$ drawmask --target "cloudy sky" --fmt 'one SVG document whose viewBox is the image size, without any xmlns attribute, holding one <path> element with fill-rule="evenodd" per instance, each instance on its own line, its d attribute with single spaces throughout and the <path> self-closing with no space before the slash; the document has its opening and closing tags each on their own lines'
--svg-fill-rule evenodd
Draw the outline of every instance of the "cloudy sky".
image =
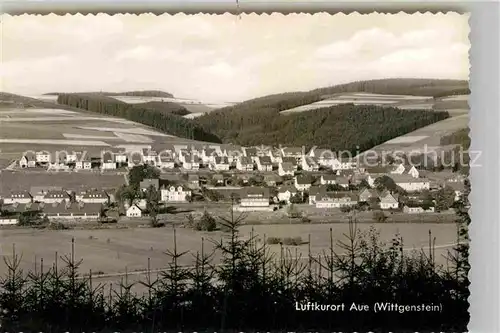
<svg viewBox="0 0 500 333">
<path fill-rule="evenodd" d="M 0 90 L 16 93 L 33 95 L 54 91 L 74 92 L 79 91 L 116 91 L 156 89 L 171 92 L 177 97 L 191 98 L 209 101 L 239 101 L 268 94 L 290 91 L 307 90 L 356 80 L 392 77 L 412 77 L 468 79 L 469 69 L 468 15 L 448 14 L 408 14 L 334 15 L 324 14 L 308 15 L 302 14 L 244 15 L 239 19 L 232 15 L 151 15 L 43 16 L 2 16 L 1 28 Z"/>
</svg>

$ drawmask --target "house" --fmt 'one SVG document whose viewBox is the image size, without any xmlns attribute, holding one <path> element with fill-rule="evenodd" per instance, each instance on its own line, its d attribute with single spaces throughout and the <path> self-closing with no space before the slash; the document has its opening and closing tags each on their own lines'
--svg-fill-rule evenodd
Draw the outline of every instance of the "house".
<svg viewBox="0 0 500 333">
<path fill-rule="evenodd" d="M 127 208 L 126 212 L 126 216 L 129 217 L 142 217 L 143 209 L 138 206 L 137 204 L 134 204 Z"/>
<path fill-rule="evenodd" d="M 159 179 L 145 179 L 139 183 L 139 188 L 140 186 L 141 191 L 146 191 L 152 186 L 157 190 L 161 189 L 160 188 L 160 183 Z"/>
<path fill-rule="evenodd" d="M 128 163 L 128 155 L 125 151 L 121 150 L 116 152 L 115 153 L 115 160 L 118 165 L 124 165 Z"/>
<path fill-rule="evenodd" d="M 101 169 L 104 170 L 113 170 L 117 168 L 116 158 L 115 157 L 114 153 L 107 151 L 102 154 L 102 160 Z"/>
<path fill-rule="evenodd" d="M 127 159 L 127 164 L 128 168 L 133 168 L 134 166 L 138 166 L 143 164 L 143 155 L 142 151 L 131 151 Z"/>
<path fill-rule="evenodd" d="M 184 155 L 183 161 L 184 159 L 184 161 L 182 165 L 184 169 L 189 170 L 199 170 L 201 162 L 201 159 L 197 156 L 189 154 L 190 155 Z"/>
<path fill-rule="evenodd" d="M 45 215 L 51 220 L 66 219 L 76 220 L 81 219 L 90 220 L 94 220 L 98 219 L 101 215 L 102 205 L 97 203 L 92 203 L 88 204 L 81 202 L 76 203 L 67 201 L 63 201 L 61 202 L 56 202 L 49 204 L 45 203 L 42 210 Z"/>
<path fill-rule="evenodd" d="M 406 174 L 401 175 L 397 174 L 393 174 L 389 176 L 395 181 L 396 185 L 404 189 L 405 191 L 410 192 L 420 191 L 425 190 L 429 190 L 430 186 L 430 181 L 425 178 L 414 178 L 413 176 Z"/>
<path fill-rule="evenodd" d="M 79 200 L 76 201 L 82 202 L 88 204 L 94 203 L 103 204 L 108 204 L 110 199 L 108 195 L 105 191 L 102 190 L 92 189 L 91 190 L 87 190 L 84 192 L 80 192 Z"/>
<path fill-rule="evenodd" d="M 245 157 L 249 157 L 252 161 L 254 163 L 255 163 L 258 156 L 258 152 L 257 148 L 253 147 L 248 147 L 244 148 L 244 155 Z"/>
<path fill-rule="evenodd" d="M 342 187 L 348 189 L 351 184 L 351 182 L 349 178 L 345 177 L 337 177 L 336 180 L 336 184 Z"/>
<path fill-rule="evenodd" d="M 275 174 L 266 174 L 263 179 L 264 183 L 268 186 L 275 186 L 280 183 L 282 182 L 282 178 Z"/>
<path fill-rule="evenodd" d="M 309 152 L 308 157 L 316 159 L 319 165 L 326 167 L 332 167 L 334 163 L 335 159 L 336 161 L 335 153 L 327 149 L 324 149 L 314 148 Z"/>
<path fill-rule="evenodd" d="M 69 202 L 71 198 L 67 191 L 63 190 L 50 190 L 45 194 L 40 202 L 46 203 L 47 204 L 60 203 L 64 201 L 68 201 Z"/>
<path fill-rule="evenodd" d="M 67 161 L 67 154 L 64 152 L 60 152 L 56 153 L 55 158 L 49 163 L 48 168 L 49 169 L 64 170 L 68 170 L 69 168 Z"/>
<path fill-rule="evenodd" d="M 398 196 L 387 191 L 386 191 L 379 196 L 380 202 L 380 208 L 383 209 L 396 209 L 399 207 Z"/>
<path fill-rule="evenodd" d="M 304 156 L 305 155 L 304 150 L 302 147 L 284 147 L 286 148 L 281 148 L 281 152 L 283 157 L 288 157 L 295 158 L 299 163 Z"/>
<path fill-rule="evenodd" d="M 27 191 L 12 191 L 12 192 L 3 198 L 4 205 L 5 204 L 15 204 L 13 203 L 24 204 L 31 203 L 33 200 L 32 195 Z"/>
<path fill-rule="evenodd" d="M 26 152 L 21 158 L 19 162 L 19 166 L 22 168 L 32 168 L 36 167 L 36 156 L 34 152 Z"/>
<path fill-rule="evenodd" d="M 269 156 L 261 156 L 256 159 L 257 169 L 260 171 L 265 172 L 272 171 L 273 169 L 273 167 L 271 159 Z"/>
<path fill-rule="evenodd" d="M 175 163 L 174 159 L 170 156 L 160 155 L 156 163 L 157 167 L 164 169 L 174 169 L 175 167 Z"/>
<path fill-rule="evenodd" d="M 215 158 L 220 156 L 219 155 L 214 148 L 204 148 L 202 151 L 201 155 L 201 159 L 203 164 L 208 165 L 215 163 Z"/>
<path fill-rule="evenodd" d="M 297 190 L 302 191 L 307 191 L 312 185 L 313 179 L 312 181 L 311 177 L 303 175 L 298 175 L 300 176 L 296 176 L 295 179 L 294 183 Z"/>
<path fill-rule="evenodd" d="M 274 164 L 278 164 L 282 162 L 282 155 L 281 150 L 277 149 L 275 150 L 270 150 L 268 151 L 268 155 L 270 158 L 272 163 Z"/>
<path fill-rule="evenodd" d="M 45 165 L 46 164 L 50 163 L 51 159 L 50 153 L 45 151 L 40 151 L 35 153 L 35 159 L 37 164 Z"/>
<path fill-rule="evenodd" d="M 241 190 L 240 193 L 240 205 L 236 207 L 235 206 L 235 210 L 246 211 L 256 211 L 263 210 L 267 211 L 272 209 L 270 206 L 270 194 L 269 189 L 261 187 L 249 187 Z"/>
<path fill-rule="evenodd" d="M 158 160 L 158 153 L 154 150 L 148 149 L 144 148 L 146 149 L 142 149 L 142 155 L 143 163 L 155 166 Z"/>
<path fill-rule="evenodd" d="M 91 168 L 92 168 L 96 167 L 97 168 L 101 167 L 102 163 L 102 157 L 100 156 L 91 156 L 90 159 L 91 164 Z"/>
<path fill-rule="evenodd" d="M 227 157 L 222 157 L 216 156 L 218 157 L 214 157 L 213 161 L 210 165 L 212 170 L 223 171 L 228 171 L 230 167 L 230 165 Z"/>
<path fill-rule="evenodd" d="M 398 166 L 394 168 L 391 172 L 391 174 L 408 174 L 415 178 L 419 178 L 420 174 L 418 170 L 414 166 L 399 164 Z"/>
<path fill-rule="evenodd" d="M 336 178 L 338 178 L 334 175 L 329 174 L 325 174 L 321 176 L 320 181 L 321 185 L 331 185 L 336 184 Z"/>
<path fill-rule="evenodd" d="M 316 198 L 319 197 L 325 196 L 327 192 L 326 190 L 326 186 L 312 186 L 309 190 L 309 203 L 310 205 L 314 205 L 316 202 Z"/>
<path fill-rule="evenodd" d="M 189 185 L 196 188 L 200 186 L 200 183 L 199 176 L 195 174 L 189 174 L 188 177 L 187 181 Z"/>
<path fill-rule="evenodd" d="M 174 186 L 172 185 L 167 187 L 163 187 L 161 190 L 161 201 L 164 202 L 188 202 L 192 192 L 188 189 L 181 186 Z"/>
<path fill-rule="evenodd" d="M 78 170 L 88 170 L 92 169 L 92 165 L 90 156 L 85 153 L 77 153 L 77 160 L 75 163 L 75 169 Z"/>
<path fill-rule="evenodd" d="M 295 173 L 293 164 L 287 162 L 283 162 L 279 164 L 278 171 L 279 176 L 293 176 Z"/>
<path fill-rule="evenodd" d="M 455 193 L 455 201 L 460 201 L 460 200 L 464 199 L 465 193 L 465 184 L 462 182 L 446 182 L 445 185 L 453 189 Z"/>
<path fill-rule="evenodd" d="M 403 207 L 403 212 L 408 214 L 412 214 L 429 213 L 435 212 L 435 208 L 431 206 L 432 207 L 428 207 L 428 209 L 424 209 L 421 205 L 417 204 L 409 203 Z"/>
<path fill-rule="evenodd" d="M 319 165 L 313 158 L 309 157 L 305 157 L 300 161 L 302 161 L 301 164 L 302 168 L 304 171 L 313 172 L 317 172 L 319 169 Z"/>
<path fill-rule="evenodd" d="M 212 177 L 212 181 L 217 185 L 224 185 L 224 176 L 221 174 L 214 174 Z"/>
<path fill-rule="evenodd" d="M 236 169 L 240 171 L 253 171 L 254 167 L 254 163 L 250 157 L 244 156 L 240 156 L 236 161 Z"/>
<path fill-rule="evenodd" d="M 296 171 L 298 170 L 298 166 L 299 164 L 295 158 L 291 157 L 282 157 L 282 163 L 290 163 L 293 167 L 295 172 Z"/>
<path fill-rule="evenodd" d="M 353 193 L 332 192 L 328 192 L 320 196 L 316 196 L 316 202 L 315 204 L 316 208 L 338 208 L 348 206 L 355 206 L 358 202 L 358 196 Z"/>
<path fill-rule="evenodd" d="M 378 196 L 378 194 L 376 190 L 372 189 L 364 189 L 360 192 L 359 197 L 359 202 L 368 202 L 370 199 L 379 197 Z"/>
<path fill-rule="evenodd" d="M 52 191 L 62 191 L 63 189 L 62 187 L 54 186 L 39 187 L 33 186 L 35 187 L 31 187 L 29 193 L 30 193 L 32 197 L 34 202 L 42 202 L 46 194 Z"/>
<path fill-rule="evenodd" d="M 280 202 L 283 201 L 287 203 L 289 203 L 291 198 L 300 192 L 294 187 L 292 186 L 283 186 L 279 188 L 278 193 L 278 199 Z"/>
<path fill-rule="evenodd" d="M 235 164 L 238 159 L 242 156 L 244 156 L 244 154 L 242 150 L 240 149 L 233 149 L 227 148 L 222 152 L 223 156 L 227 157 L 230 164 Z"/>
<path fill-rule="evenodd" d="M 332 170 L 343 170 L 352 169 L 356 168 L 357 163 L 350 158 L 336 158 L 331 161 L 331 164 Z"/>
</svg>

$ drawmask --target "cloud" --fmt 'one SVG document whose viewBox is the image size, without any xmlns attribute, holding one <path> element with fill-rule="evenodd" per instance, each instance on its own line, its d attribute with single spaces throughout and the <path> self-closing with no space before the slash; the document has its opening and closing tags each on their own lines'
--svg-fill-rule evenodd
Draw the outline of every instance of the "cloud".
<svg viewBox="0 0 500 333">
<path fill-rule="evenodd" d="M 171 92 L 179 97 L 236 101 L 274 93 L 296 90 L 307 90 L 354 80 L 396 76 L 467 78 L 469 69 L 468 54 L 468 16 L 455 14 L 386 15 L 382 14 L 354 15 L 284 15 L 277 13 L 270 15 L 244 15 L 239 21 L 234 15 L 119 15 L 13 16 L 2 15 L 2 62 L 0 66 L 2 89 L 16 93 L 35 95 L 51 91 L 74 91 L 159 89 Z"/>
</svg>

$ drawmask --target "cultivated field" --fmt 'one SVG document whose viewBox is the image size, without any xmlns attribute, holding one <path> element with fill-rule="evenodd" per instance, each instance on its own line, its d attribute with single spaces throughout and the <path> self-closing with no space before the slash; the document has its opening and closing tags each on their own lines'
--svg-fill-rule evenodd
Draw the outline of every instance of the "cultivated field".
<svg viewBox="0 0 500 333">
<path fill-rule="evenodd" d="M 388 95 L 365 93 L 349 93 L 347 94 L 339 94 L 329 97 L 328 99 L 282 111 L 283 114 L 309 111 L 321 108 L 350 103 L 357 105 L 374 105 L 395 107 L 408 110 L 416 109 L 425 110 L 443 110 L 454 109 L 453 113 L 466 113 L 468 109 L 467 100 L 465 96 L 456 96 L 433 99 L 432 97 L 424 96 L 392 95 Z"/>
<path fill-rule="evenodd" d="M 34 269 L 37 261 L 39 267 L 41 257 L 47 267 L 51 266 L 56 255 L 61 256 L 71 251 L 71 239 L 75 238 L 75 260 L 84 259 L 81 268 L 83 273 L 91 271 L 109 274 L 123 272 L 132 272 L 146 269 L 149 257 L 151 269 L 166 268 L 170 258 L 164 253 L 168 249 L 173 249 L 173 228 L 167 227 L 158 229 L 144 228 L 55 231 L 27 230 L 0 230 L 2 256 L 10 256 L 14 245 L 17 253 L 22 254 L 22 268 L 26 270 Z M 436 240 L 435 256 L 437 263 L 446 264 L 444 256 L 456 241 L 456 226 L 452 224 L 358 224 L 360 232 L 367 232 L 372 226 L 379 232 L 381 241 L 389 242 L 397 233 L 403 238 L 406 252 L 427 247 L 429 243 L 429 229 Z M 337 242 L 345 239 L 345 234 L 349 233 L 348 224 L 321 224 L 303 225 L 271 225 L 243 226 L 240 230 L 242 237 L 249 237 L 252 233 L 262 242 L 264 237 L 301 237 L 306 242 L 311 239 L 310 247 L 312 255 L 318 255 L 330 247 L 330 229 L 332 229 L 334 248 L 339 253 L 343 253 Z M 182 265 L 193 265 L 192 255 L 201 250 L 202 237 L 205 237 L 204 250 L 208 253 L 213 247 L 211 240 L 220 240 L 224 235 L 219 232 L 206 233 L 180 228 L 176 228 L 177 248 L 179 252 L 190 251 L 178 261 Z M 289 247 L 292 256 L 307 257 L 309 245 L 304 244 L 297 247 Z M 280 251 L 280 245 L 269 245 L 270 249 L 277 255 Z M 4 264 L 0 262 L 0 276 L 6 273 Z M 117 276 L 109 276 L 102 281 L 117 281 Z M 221 259 L 217 254 L 213 261 L 217 262 Z"/>
<path fill-rule="evenodd" d="M 186 108 L 190 112 L 195 114 L 199 113 L 203 114 L 204 113 L 209 112 L 215 109 L 232 105 L 235 103 L 221 102 L 209 102 L 193 100 L 189 99 L 177 98 L 149 97 L 124 96 L 113 96 L 111 97 L 123 102 L 131 104 L 145 103 L 150 102 L 171 102 L 176 103 Z"/>
<path fill-rule="evenodd" d="M 130 145 L 142 145 L 146 148 L 175 144 L 195 143 L 196 141 L 185 139 L 162 133 L 146 126 L 123 119 L 103 116 L 94 113 L 73 111 L 58 107 L 54 104 L 49 108 L 28 107 L 24 108 L 12 104 L 0 107 L 0 165 L 2 169 L 9 165 L 12 161 L 20 158 L 24 152 L 31 150 L 35 151 L 44 150 L 52 152 L 57 150 L 72 149 L 76 151 L 84 150 L 88 152 L 99 151 L 106 148 L 119 147 Z"/>
</svg>

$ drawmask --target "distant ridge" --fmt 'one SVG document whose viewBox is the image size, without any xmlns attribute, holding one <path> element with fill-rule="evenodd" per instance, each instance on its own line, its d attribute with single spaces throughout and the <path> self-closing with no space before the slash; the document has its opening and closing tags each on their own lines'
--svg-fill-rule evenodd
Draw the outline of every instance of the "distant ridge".
<svg viewBox="0 0 500 333">
<path fill-rule="evenodd" d="M 146 90 L 142 91 L 138 91 L 116 92 L 89 92 L 84 94 L 101 94 L 107 96 L 126 96 L 143 97 L 147 97 L 174 98 L 174 95 L 170 93 L 162 91 L 154 90 Z M 66 94 L 64 93 L 56 92 L 53 92 L 44 94 L 45 95 L 57 95 Z"/>
</svg>

